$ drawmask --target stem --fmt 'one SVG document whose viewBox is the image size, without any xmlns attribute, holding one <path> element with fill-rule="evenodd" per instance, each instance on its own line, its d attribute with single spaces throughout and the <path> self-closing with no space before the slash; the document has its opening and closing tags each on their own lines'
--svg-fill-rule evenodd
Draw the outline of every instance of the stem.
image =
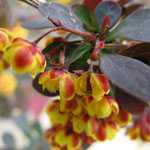
<svg viewBox="0 0 150 150">
<path fill-rule="evenodd" d="M 38 3 L 33 2 L 35 1 L 22 0 L 17 0 L 20 1 L 21 1 L 35 8 L 38 8 Z"/>
<path fill-rule="evenodd" d="M 39 0 L 32 0 L 32 2 L 36 3 L 38 6 L 40 4 Z"/>
<path fill-rule="evenodd" d="M 62 27 L 56 27 L 54 28 L 53 28 L 47 32 L 45 33 L 36 40 L 32 43 L 38 44 L 36 43 L 38 43 L 46 36 L 51 33 L 62 29 Z"/>
<path fill-rule="evenodd" d="M 67 32 L 73 33 L 73 34 L 81 36 L 85 38 L 86 38 L 91 41 L 95 41 L 96 40 L 96 36 L 91 34 L 92 33 L 87 32 L 83 32 L 78 30 L 71 29 L 64 27 L 61 29 Z"/>
<path fill-rule="evenodd" d="M 78 31 L 78 30 L 71 29 L 61 26 L 59 27 L 57 27 L 53 28 L 41 36 L 36 40 L 33 42 L 36 44 L 40 42 L 44 37 L 53 32 L 61 30 L 72 33 L 76 35 L 82 36 L 82 37 L 86 38 L 91 41 L 95 41 L 96 40 L 96 36 L 93 35 L 87 32 Z"/>
<path fill-rule="evenodd" d="M 60 52 L 60 57 L 59 58 L 61 59 L 59 60 L 61 65 L 64 66 L 65 62 L 65 50 L 64 50 Z"/>
<path fill-rule="evenodd" d="M 81 31 L 68 28 L 61 25 L 61 23 L 51 19 L 52 18 L 48 18 L 48 20 L 52 22 L 56 27 L 57 28 L 54 28 L 49 31 L 40 37 L 34 42 L 37 43 L 46 36 L 50 33 L 56 31 L 61 30 L 72 33 L 73 34 L 81 36 L 91 41 L 95 41 L 96 40 L 96 36 L 91 34 L 92 33 L 87 32 L 83 32 Z M 28 0 L 30 1 L 26 0 L 18 0 L 24 2 L 36 8 L 38 8 L 39 2 L 36 0 Z"/>
<path fill-rule="evenodd" d="M 112 43 L 108 44 L 107 45 L 106 43 L 105 48 L 109 48 L 110 50 L 110 48 L 119 49 L 125 49 L 129 47 L 128 45 L 119 44 L 115 43 L 110 44 Z"/>
</svg>

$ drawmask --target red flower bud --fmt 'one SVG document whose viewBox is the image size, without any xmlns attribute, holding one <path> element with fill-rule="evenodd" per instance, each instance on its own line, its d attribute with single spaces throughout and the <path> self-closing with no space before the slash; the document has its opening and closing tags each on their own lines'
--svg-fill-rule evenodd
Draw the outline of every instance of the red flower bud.
<svg viewBox="0 0 150 150">
<path fill-rule="evenodd" d="M 7 50 L 4 55 L 5 60 L 9 63 L 12 64 L 12 68 L 17 72 L 22 73 L 30 73 L 34 75 L 44 70 L 46 62 L 45 59 L 44 55 L 41 53 L 39 48 L 38 48 L 33 44 L 23 39 L 19 38 L 15 39 L 14 39 L 12 43 L 7 49 Z"/>
</svg>

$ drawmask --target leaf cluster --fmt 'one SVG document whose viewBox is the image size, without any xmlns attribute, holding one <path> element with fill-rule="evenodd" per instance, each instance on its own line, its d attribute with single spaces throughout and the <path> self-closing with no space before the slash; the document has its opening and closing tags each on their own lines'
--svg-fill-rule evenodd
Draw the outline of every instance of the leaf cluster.
<svg viewBox="0 0 150 150">
<path fill-rule="evenodd" d="M 142 107 L 150 104 L 150 66 L 149 68 L 150 60 L 150 9 L 144 9 L 142 5 L 137 4 L 133 3 L 129 3 L 128 0 L 121 0 L 117 3 L 113 1 L 98 1 L 87 0 L 82 4 L 76 4 L 72 6 L 64 6 L 60 4 L 52 2 L 42 3 L 38 3 L 37 9 L 43 17 L 43 19 L 26 22 L 23 23 L 24 26 L 30 29 L 43 29 L 48 28 L 52 29 L 56 27 L 61 27 L 69 32 L 64 38 L 64 40 L 55 40 L 55 42 L 49 44 L 43 51 L 47 58 L 48 62 L 55 62 L 59 63 L 59 59 L 61 51 L 63 51 L 65 56 L 65 60 L 64 64 L 67 69 L 76 70 L 84 70 L 88 68 L 87 60 L 90 59 L 91 54 L 95 46 L 97 41 L 101 41 L 101 40 L 105 42 L 105 46 L 102 50 L 99 60 L 99 69 L 108 76 L 109 79 L 112 83 L 115 94 L 118 99 L 123 99 L 120 102 L 123 107 L 128 104 L 133 108 L 125 107 L 133 111 L 135 104 Z M 86 38 L 87 32 L 91 36 L 96 37 L 92 39 Z M 51 67 L 52 63 L 49 63 L 48 68 Z M 128 99 L 125 103 L 124 98 Z M 90 7 L 91 4 L 92 10 Z"/>
</svg>

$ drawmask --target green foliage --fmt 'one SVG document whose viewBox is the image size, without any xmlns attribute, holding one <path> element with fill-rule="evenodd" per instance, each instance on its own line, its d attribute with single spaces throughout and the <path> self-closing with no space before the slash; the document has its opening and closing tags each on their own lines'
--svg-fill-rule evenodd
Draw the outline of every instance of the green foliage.
<svg viewBox="0 0 150 150">
<path fill-rule="evenodd" d="M 96 20 L 94 13 L 95 12 L 91 12 L 93 11 L 87 9 L 84 5 L 76 5 L 75 7 L 74 5 L 74 10 L 76 15 L 77 15 L 84 25 L 86 29 L 92 32 L 97 32 L 99 31 L 99 27 Z"/>
</svg>

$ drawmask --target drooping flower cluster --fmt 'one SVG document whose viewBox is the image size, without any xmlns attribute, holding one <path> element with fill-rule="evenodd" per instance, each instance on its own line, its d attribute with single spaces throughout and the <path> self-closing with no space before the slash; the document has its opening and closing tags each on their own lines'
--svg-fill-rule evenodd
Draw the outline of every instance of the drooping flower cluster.
<svg viewBox="0 0 150 150">
<path fill-rule="evenodd" d="M 112 98 L 112 97 L 108 95 L 110 91 L 110 87 L 109 82 L 105 76 L 106 75 L 95 73 L 89 72 L 85 72 L 79 75 L 59 70 L 50 69 L 52 70 L 45 72 L 40 75 L 39 79 L 39 83 L 42 87 L 43 90 L 46 90 L 53 94 L 59 93 L 60 99 L 54 101 L 49 103 L 47 107 L 47 112 L 50 120 L 52 124 L 52 128 L 46 132 L 46 138 L 52 145 L 62 149 L 66 149 L 71 150 L 81 149 L 83 144 L 90 144 L 93 142 L 98 140 L 103 141 L 108 139 L 112 139 L 115 135 L 119 128 L 129 123 L 131 119 L 131 115 L 126 111 L 119 108 L 117 101 Z"/>
<path fill-rule="evenodd" d="M 145 141 L 150 141 L 150 110 L 148 107 L 142 114 L 135 122 L 132 127 L 128 129 L 128 132 L 127 132 L 131 139 L 135 139 L 140 138 L 144 140 Z"/>
<path fill-rule="evenodd" d="M 13 37 L 9 31 L 5 29 L 0 29 L 0 71 L 1 71 L 11 66 L 17 73 L 30 73 L 34 75 L 35 74 L 40 72 L 44 70 L 46 62 L 45 59 L 44 55 L 40 52 L 40 49 L 36 47 L 37 46 L 21 38 L 13 38 Z"/>
</svg>

